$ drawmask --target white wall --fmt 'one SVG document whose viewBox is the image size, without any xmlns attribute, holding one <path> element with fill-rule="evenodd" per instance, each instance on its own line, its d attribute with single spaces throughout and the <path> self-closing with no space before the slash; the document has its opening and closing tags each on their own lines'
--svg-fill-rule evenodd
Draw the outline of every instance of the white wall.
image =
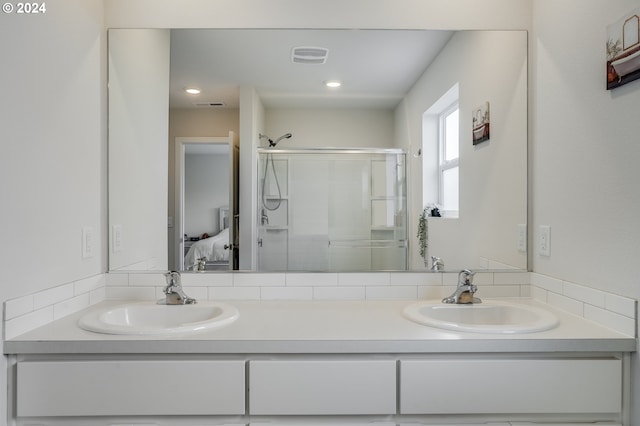
<svg viewBox="0 0 640 426">
<path fill-rule="evenodd" d="M 423 114 L 455 85 L 459 83 L 460 135 L 460 210 L 458 219 L 435 218 L 429 221 L 429 254 L 443 258 L 446 268 L 477 268 L 481 266 L 480 259 L 488 259 L 515 268 L 526 269 L 526 253 L 517 251 L 517 225 L 526 223 L 527 203 L 526 197 L 527 175 L 526 153 L 527 149 L 527 62 L 526 33 L 522 31 L 458 31 L 414 86 L 397 112 L 398 140 L 402 138 L 410 143 L 409 152 L 416 153 L 423 143 Z M 438 200 L 422 200 L 422 161 L 437 163 L 437 154 L 424 148 L 422 158 L 408 157 L 411 163 L 410 232 L 414 249 L 418 245 L 416 240 L 418 217 L 424 205 Z M 491 125 L 491 139 L 474 147 L 471 137 L 472 111 L 486 102 L 490 103 Z M 411 251 L 414 268 L 423 264 L 416 250 Z"/>
<path fill-rule="evenodd" d="M 5 300 L 99 273 L 106 269 L 106 165 L 105 161 L 106 145 L 106 40 L 103 28 L 102 1 L 64 0 L 50 6 L 44 15 L 30 16 L 0 13 L 0 51 L 2 55 L 0 78 L 2 97 L 0 103 L 0 132 L 2 144 L 0 159 L 0 192 L 2 199 L 0 261 L 3 270 L 13 272 L 10 280 L 3 280 L 1 298 Z M 82 259 L 81 230 L 84 225 L 94 228 L 94 257 Z"/>
<path fill-rule="evenodd" d="M 551 257 L 543 257 L 531 252 L 532 267 L 535 272 L 636 299 L 640 298 L 640 279 L 636 269 L 640 255 L 640 226 L 638 222 L 640 207 L 640 121 L 638 117 L 640 102 L 640 80 L 611 91 L 605 89 L 605 59 L 606 27 L 640 5 L 639 0 L 537 0 L 533 2 L 534 25 L 531 40 L 532 96 L 530 151 L 530 197 L 534 229 L 541 225 L 551 225 Z M 640 420 L 640 366 L 638 355 L 633 356 L 635 394 L 633 403 L 636 425 Z"/>
<path fill-rule="evenodd" d="M 103 29 L 103 4 L 101 0 L 60 0 L 53 3 L 48 2 L 46 14 L 31 16 L 0 13 L 0 51 L 2 55 L 0 70 L 0 141 L 0 194 L 2 205 L 0 213 L 0 267 L 5 273 L 0 286 L 0 302 L 106 271 L 106 38 Z M 0 424 L 6 424 L 6 362 L 4 356 L 0 362 Z M 85 225 L 93 228 L 93 258 L 82 259 L 81 230 Z"/>
<path fill-rule="evenodd" d="M 167 270 L 167 205 L 168 153 L 167 149 L 169 109 L 168 105 L 170 32 L 165 29 L 146 30 L 128 29 L 118 29 L 109 32 L 109 229 L 110 237 L 109 270 L 141 269 L 140 265 L 145 265 L 145 269 Z M 115 226 L 120 227 L 120 247 L 116 249 L 113 244 Z"/>
<path fill-rule="evenodd" d="M 266 108 L 265 113 L 265 124 L 266 132 L 272 139 L 286 133 L 293 133 L 292 138 L 280 142 L 277 148 L 293 148 L 359 147 L 394 148 L 393 136 L 394 122 L 394 116 L 392 110 L 376 109 L 327 109 L 305 108 L 291 109 L 277 108 Z M 262 141 L 263 147 L 266 141 Z"/>
</svg>

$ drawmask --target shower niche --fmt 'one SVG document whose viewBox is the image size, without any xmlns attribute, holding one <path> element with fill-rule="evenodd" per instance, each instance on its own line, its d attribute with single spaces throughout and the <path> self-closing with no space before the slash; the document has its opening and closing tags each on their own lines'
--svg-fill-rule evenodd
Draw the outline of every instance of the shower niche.
<svg viewBox="0 0 640 426">
<path fill-rule="evenodd" d="M 289 150 L 259 149 L 258 154 L 258 207 L 257 211 L 258 245 L 258 269 L 262 271 L 361 271 L 406 270 L 408 257 L 405 154 L 400 150 L 382 149 L 321 149 Z"/>
</svg>

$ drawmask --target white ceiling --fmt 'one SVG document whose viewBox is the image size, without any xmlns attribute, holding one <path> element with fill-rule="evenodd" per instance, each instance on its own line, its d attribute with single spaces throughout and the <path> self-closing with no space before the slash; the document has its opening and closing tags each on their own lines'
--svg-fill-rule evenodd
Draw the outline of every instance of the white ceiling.
<svg viewBox="0 0 640 426">
<path fill-rule="evenodd" d="M 171 68 L 170 105 L 174 108 L 194 108 L 196 103 L 223 102 L 227 108 L 239 108 L 239 85 L 253 85 L 266 107 L 347 107 L 394 108 L 440 51 L 452 35 L 451 31 L 399 30 L 341 30 L 179 29 L 171 31 Z M 299 64 L 291 62 L 292 48 L 306 46 L 329 48 L 327 63 L 321 65 Z M 335 90 L 326 88 L 324 82 L 331 79 L 341 80 L 343 86 Z M 203 89 L 200 95 L 188 95 L 183 90 L 191 85 Z"/>
</svg>

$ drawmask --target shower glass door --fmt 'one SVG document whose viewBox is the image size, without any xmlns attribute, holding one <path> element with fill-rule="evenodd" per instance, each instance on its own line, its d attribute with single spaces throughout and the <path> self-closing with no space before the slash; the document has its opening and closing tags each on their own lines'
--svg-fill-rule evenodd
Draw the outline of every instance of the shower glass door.
<svg viewBox="0 0 640 426">
<path fill-rule="evenodd" d="M 407 266 L 407 232 L 405 155 L 399 150 L 270 150 L 259 150 L 258 175 L 258 269 L 264 271 L 360 271 L 405 270 Z"/>
</svg>

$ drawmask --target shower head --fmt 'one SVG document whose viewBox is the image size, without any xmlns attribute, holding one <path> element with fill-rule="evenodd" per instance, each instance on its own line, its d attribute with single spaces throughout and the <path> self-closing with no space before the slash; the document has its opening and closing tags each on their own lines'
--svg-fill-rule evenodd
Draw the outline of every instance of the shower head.
<svg viewBox="0 0 640 426">
<path fill-rule="evenodd" d="M 274 141 L 270 139 L 268 139 L 270 148 L 271 147 L 275 147 L 282 139 L 288 139 L 292 137 L 292 135 L 291 133 L 287 133 L 279 137 Z"/>
<path fill-rule="evenodd" d="M 287 133 L 283 135 L 274 140 L 273 140 L 266 135 L 264 134 L 259 134 L 259 139 L 265 138 L 267 139 L 269 143 L 269 147 L 274 147 L 283 139 L 288 139 L 292 137 L 292 133 Z"/>
</svg>

